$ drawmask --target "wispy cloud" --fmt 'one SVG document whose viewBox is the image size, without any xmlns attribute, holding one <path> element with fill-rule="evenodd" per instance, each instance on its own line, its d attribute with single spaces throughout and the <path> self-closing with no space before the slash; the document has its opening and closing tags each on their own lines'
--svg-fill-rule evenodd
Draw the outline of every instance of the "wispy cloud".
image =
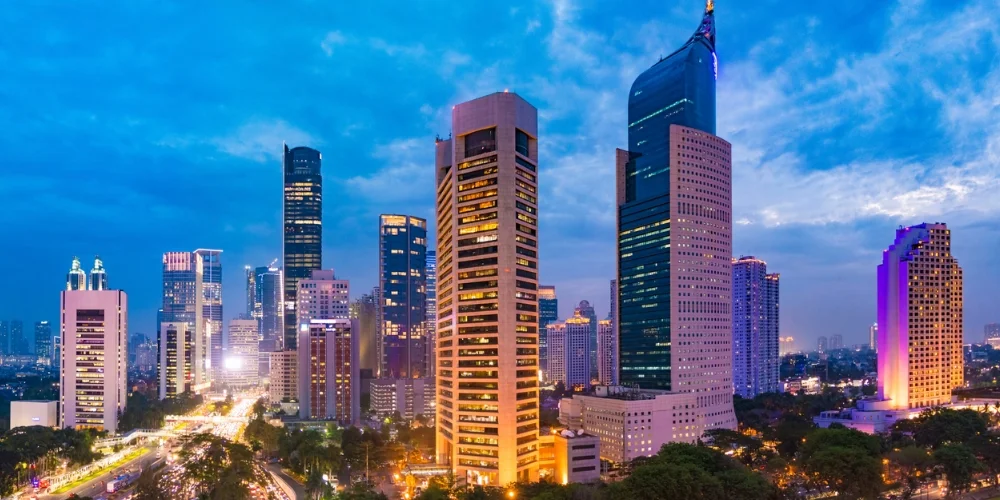
<svg viewBox="0 0 1000 500">
<path fill-rule="evenodd" d="M 339 31 L 328 32 L 320 44 L 321 48 L 325 54 L 329 57 L 333 55 L 336 48 L 342 46 L 347 42 L 347 38 Z"/>
</svg>

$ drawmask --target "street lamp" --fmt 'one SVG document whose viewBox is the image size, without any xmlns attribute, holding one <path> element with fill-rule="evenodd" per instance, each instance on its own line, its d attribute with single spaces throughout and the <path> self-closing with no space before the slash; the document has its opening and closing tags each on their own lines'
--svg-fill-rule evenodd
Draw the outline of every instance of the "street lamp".
<svg viewBox="0 0 1000 500">
<path fill-rule="evenodd" d="M 513 499 L 516 497 L 516 493 L 515 490 L 509 490 L 507 494 L 508 498 Z"/>
</svg>

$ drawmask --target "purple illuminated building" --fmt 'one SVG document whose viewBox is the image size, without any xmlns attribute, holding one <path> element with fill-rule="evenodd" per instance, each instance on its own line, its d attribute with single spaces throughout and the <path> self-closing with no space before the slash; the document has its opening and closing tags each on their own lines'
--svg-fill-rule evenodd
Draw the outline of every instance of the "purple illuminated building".
<svg viewBox="0 0 1000 500">
<path fill-rule="evenodd" d="M 733 380 L 735 393 L 745 398 L 752 398 L 760 393 L 779 392 L 779 274 L 767 274 L 766 262 L 748 255 L 734 260 L 732 267 L 733 313 Z"/>
</svg>

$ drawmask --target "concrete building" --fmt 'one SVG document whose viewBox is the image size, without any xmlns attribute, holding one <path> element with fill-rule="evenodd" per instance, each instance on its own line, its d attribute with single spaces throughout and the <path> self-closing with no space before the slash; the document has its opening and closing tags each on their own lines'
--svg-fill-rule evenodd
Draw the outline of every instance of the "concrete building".
<svg viewBox="0 0 1000 500">
<path fill-rule="evenodd" d="M 561 400 L 559 406 L 559 421 L 572 430 L 581 430 L 600 438 L 600 458 L 616 463 L 623 463 L 642 456 L 651 456 L 657 453 L 664 443 L 675 442 L 695 443 L 704 431 L 704 417 L 698 409 L 698 395 L 690 393 L 668 393 L 664 391 L 645 390 L 617 387 L 598 386 L 594 396 L 575 395 Z"/>
<path fill-rule="evenodd" d="M 588 379 L 597 378 L 597 318 L 595 308 L 586 300 L 582 300 L 574 311 L 574 315 L 588 319 L 587 325 L 589 329 L 588 340 L 586 350 L 589 358 L 588 365 L 589 372 Z"/>
<path fill-rule="evenodd" d="M 380 378 L 420 378 L 428 375 L 426 338 L 423 330 L 426 323 L 426 277 L 427 225 L 425 220 L 414 216 L 383 214 L 380 218 L 380 233 L 379 285 L 382 295 L 380 314 L 380 333 L 381 363 Z"/>
<path fill-rule="evenodd" d="M 207 305 L 206 290 L 204 277 L 205 265 L 204 255 L 200 251 L 189 252 L 168 252 L 163 254 L 162 269 L 163 299 L 159 325 L 174 324 L 177 335 L 184 335 L 171 341 L 177 343 L 178 357 L 165 358 L 166 342 L 162 329 L 157 333 L 161 363 L 166 359 L 172 362 L 184 362 L 183 366 L 161 364 L 161 389 L 166 388 L 164 371 L 171 374 L 167 379 L 173 380 L 180 392 L 186 389 L 199 394 L 211 386 L 211 325 L 205 315 L 206 309 L 221 317 L 221 307 L 216 311 Z M 211 289 L 213 306 L 216 300 L 221 300 L 221 283 Z M 167 397 L 166 393 L 160 392 L 160 399 Z M 180 327 L 178 323 L 185 323 L 184 328 Z"/>
<path fill-rule="evenodd" d="M 11 354 L 24 356 L 29 354 L 28 350 L 29 346 L 24 334 L 23 321 L 15 319 L 9 322 L 10 334 L 10 342 L 9 353 Z"/>
<path fill-rule="evenodd" d="M 984 326 L 984 343 L 990 345 L 995 349 L 1000 349 L 1000 323 L 991 323 Z"/>
<path fill-rule="evenodd" d="M 878 335 L 878 323 L 873 323 L 869 329 L 869 340 L 868 345 L 871 350 L 877 351 L 878 345 L 877 341 Z"/>
<path fill-rule="evenodd" d="M 270 364 L 268 371 L 270 384 L 269 393 L 271 401 L 283 401 L 298 400 L 299 395 L 298 392 L 297 355 L 297 351 L 277 351 L 270 354 L 269 358 Z"/>
<path fill-rule="evenodd" d="M 322 268 L 322 180 L 321 169 L 322 157 L 319 151 L 306 147 L 289 148 L 285 144 L 282 159 L 284 179 L 283 218 L 284 324 L 282 348 L 295 351 L 300 322 L 296 315 L 297 296 L 300 280 L 309 279 L 312 272 Z"/>
<path fill-rule="evenodd" d="M 820 336 L 817 341 L 817 351 L 820 353 L 825 353 L 829 351 L 828 337 L 824 336 Z"/>
<path fill-rule="evenodd" d="M 750 255 L 732 260 L 732 285 L 733 294 L 732 313 L 733 335 L 732 344 L 734 389 L 736 394 L 744 398 L 752 398 L 759 394 L 779 391 L 779 368 L 780 364 L 779 341 L 779 274 L 767 274 L 766 262 Z"/>
<path fill-rule="evenodd" d="M 618 343 L 614 333 L 613 323 L 611 319 L 598 320 L 598 343 L 597 347 L 598 367 L 598 379 L 600 384 L 612 386 L 617 384 L 618 354 Z"/>
<path fill-rule="evenodd" d="M 559 484 L 580 483 L 587 483 L 599 481 L 601 472 L 600 461 L 600 437 L 589 435 L 582 431 L 561 430 L 553 435 L 554 445 L 555 473 L 554 478 Z"/>
<path fill-rule="evenodd" d="M 425 345 L 427 364 L 427 372 L 428 376 L 433 377 L 436 372 L 435 362 L 436 328 L 437 309 L 436 292 L 436 250 L 427 250 L 425 262 L 426 298 L 426 314 L 425 323 L 423 327 L 424 334 L 426 338 Z"/>
<path fill-rule="evenodd" d="M 185 392 L 194 392 L 196 352 L 195 347 L 195 333 L 188 322 L 164 322 L 159 325 L 160 339 L 158 352 L 159 380 L 159 398 L 176 397 Z"/>
<path fill-rule="evenodd" d="M 358 344 L 356 336 L 357 322 L 346 318 L 331 319 L 312 319 L 309 325 L 301 325 L 297 348 L 297 364 L 299 411 L 300 418 L 336 420 L 342 425 L 357 425 L 360 420 L 360 394 L 358 366 Z M 300 285 L 300 304 L 303 299 L 304 281 Z"/>
<path fill-rule="evenodd" d="M 258 322 L 253 319 L 234 319 L 229 322 L 226 336 L 224 340 L 224 372 L 223 381 L 231 388 L 245 388 L 258 386 L 259 380 Z"/>
<path fill-rule="evenodd" d="M 469 484 L 506 485 L 516 481 L 537 481 L 538 397 L 538 183 L 537 110 L 515 93 L 500 92 L 453 106 L 451 138 L 436 142 L 438 296 L 437 353 L 437 463 L 450 465 L 457 477 Z"/>
<path fill-rule="evenodd" d="M 63 342 L 63 369 L 60 376 L 60 427 L 87 428 L 116 432 L 119 414 L 125 410 L 127 401 L 127 351 L 128 309 L 126 293 L 115 290 L 89 291 L 85 290 L 61 291 L 60 331 Z"/>
<path fill-rule="evenodd" d="M 396 411 L 400 412 L 402 417 L 411 420 L 418 415 L 422 415 L 429 420 L 433 420 L 435 416 L 436 403 L 435 396 L 435 380 L 429 377 L 405 380 L 401 379 L 380 379 L 372 380 L 370 385 L 371 397 L 371 409 L 380 417 L 390 416 Z"/>
<path fill-rule="evenodd" d="M 10 401 L 10 429 L 14 429 L 20 427 L 41 426 L 53 428 L 59 428 L 58 414 L 57 411 L 58 405 L 58 401 L 41 401 L 21 400 L 21 401 Z"/>
<path fill-rule="evenodd" d="M 35 323 L 34 331 L 35 343 L 35 355 L 39 358 L 51 359 L 53 355 L 52 348 L 52 331 L 50 321 L 40 321 Z"/>
<path fill-rule="evenodd" d="M 546 327 L 549 346 L 549 371 L 547 380 L 552 383 L 562 382 L 566 388 L 582 391 L 590 387 L 590 360 L 591 356 L 590 345 L 591 318 L 581 315 L 581 310 L 577 308 L 573 317 L 561 323 L 551 323 Z"/>
<path fill-rule="evenodd" d="M 313 320 L 350 319 L 349 281 L 337 279 L 333 270 L 315 270 L 308 279 L 299 280 L 298 301 L 297 308 L 300 332 L 304 325 L 309 325 Z"/>
</svg>

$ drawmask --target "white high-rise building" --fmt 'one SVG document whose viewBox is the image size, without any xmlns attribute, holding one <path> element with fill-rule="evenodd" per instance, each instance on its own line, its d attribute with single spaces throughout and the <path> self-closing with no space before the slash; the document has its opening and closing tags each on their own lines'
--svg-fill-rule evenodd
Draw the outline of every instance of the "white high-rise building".
<svg viewBox="0 0 1000 500">
<path fill-rule="evenodd" d="M 878 325 L 879 324 L 875 323 L 870 326 L 869 331 L 869 348 L 873 350 L 877 351 L 878 346 L 877 342 L 878 334 Z"/>
<path fill-rule="evenodd" d="M 195 332 L 189 323 L 182 321 L 161 323 L 159 328 L 160 340 L 158 348 L 159 384 L 159 398 L 176 397 L 185 392 L 193 391 L 195 383 Z"/>
<path fill-rule="evenodd" d="M 617 385 L 617 372 L 618 358 L 617 354 L 618 344 L 612 319 L 598 320 L 598 343 L 597 347 L 598 365 L 598 374 L 599 380 L 602 385 Z"/>
<path fill-rule="evenodd" d="M 547 328 L 548 340 L 549 372 L 549 380 L 553 382 L 563 382 L 567 390 L 571 388 L 581 390 L 589 387 L 590 377 L 590 362 L 591 356 L 589 345 L 591 326 L 591 318 L 581 315 L 581 310 L 577 308 L 573 317 L 561 323 L 550 323 Z"/>
<path fill-rule="evenodd" d="M 61 292 L 60 336 L 62 340 L 63 369 L 60 376 L 60 427 L 87 428 L 116 432 L 119 414 L 125 410 L 127 401 L 127 356 L 128 308 L 126 292 L 115 290 L 74 290 Z"/>
<path fill-rule="evenodd" d="M 350 315 L 349 286 L 348 280 L 337 280 L 333 270 L 313 270 L 310 278 L 299 280 L 298 285 L 296 310 L 300 331 L 303 325 L 309 325 L 312 320 L 349 319 Z"/>
<path fill-rule="evenodd" d="M 229 322 L 227 333 L 224 339 L 223 364 L 224 381 L 231 387 L 252 387 L 258 384 L 259 359 L 258 350 L 258 321 L 254 319 L 234 319 Z"/>
</svg>

